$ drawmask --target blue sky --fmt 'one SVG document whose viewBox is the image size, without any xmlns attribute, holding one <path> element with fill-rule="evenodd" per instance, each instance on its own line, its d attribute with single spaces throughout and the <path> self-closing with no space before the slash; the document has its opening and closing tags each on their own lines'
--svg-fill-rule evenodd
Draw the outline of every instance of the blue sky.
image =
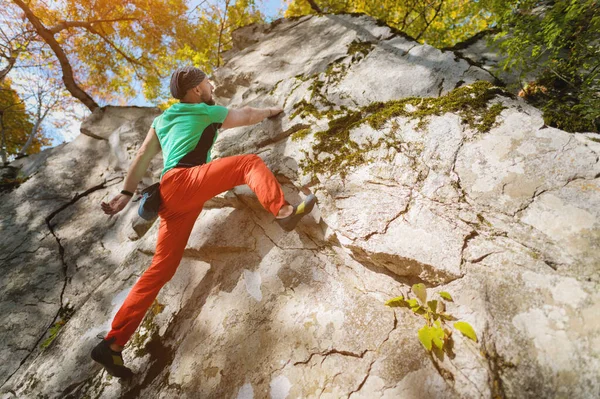
<svg viewBox="0 0 600 399">
<path fill-rule="evenodd" d="M 275 19 L 282 15 L 278 15 L 279 11 L 285 6 L 282 0 L 262 0 L 262 6 L 261 8 L 268 19 Z M 284 12 L 281 10 L 281 14 Z"/>
</svg>

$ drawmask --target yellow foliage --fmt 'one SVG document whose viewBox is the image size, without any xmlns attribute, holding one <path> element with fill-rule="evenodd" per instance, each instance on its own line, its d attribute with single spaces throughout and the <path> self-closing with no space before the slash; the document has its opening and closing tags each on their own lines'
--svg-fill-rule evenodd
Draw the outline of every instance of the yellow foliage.
<svg viewBox="0 0 600 399">
<path fill-rule="evenodd" d="M 434 0 L 426 2 L 418 2 L 406 0 L 387 1 L 365 0 L 323 0 L 316 2 L 324 13 L 364 13 L 382 21 L 389 25 L 406 33 L 422 43 L 426 42 L 431 45 L 438 47 L 445 47 L 453 45 L 470 37 L 489 26 L 495 20 L 493 14 L 485 9 L 485 2 L 478 2 L 470 0 Z M 285 13 L 286 18 L 314 13 L 306 0 L 292 0 Z"/>
</svg>

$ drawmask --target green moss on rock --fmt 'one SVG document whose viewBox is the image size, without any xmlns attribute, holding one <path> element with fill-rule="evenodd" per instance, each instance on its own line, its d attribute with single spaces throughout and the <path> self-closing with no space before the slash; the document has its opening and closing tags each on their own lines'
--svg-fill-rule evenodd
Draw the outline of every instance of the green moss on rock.
<svg viewBox="0 0 600 399">
<path fill-rule="evenodd" d="M 146 315 L 141 325 L 131 339 L 130 342 L 131 347 L 135 348 L 135 354 L 138 358 L 144 356 L 147 352 L 146 348 L 144 344 L 151 337 L 158 334 L 159 327 L 154 322 L 155 317 L 163 311 L 165 306 L 161 304 L 156 300 L 155 300 Z"/>
<path fill-rule="evenodd" d="M 309 133 L 310 135 L 311 129 L 309 128 L 303 128 L 305 129 L 301 129 L 294 133 L 293 133 L 291 137 L 293 141 L 299 141 L 306 137 Z"/>
<path fill-rule="evenodd" d="M 320 119 L 324 117 L 331 118 L 335 117 L 337 115 L 342 114 L 347 112 L 347 107 L 342 106 L 337 109 L 335 109 L 333 104 L 323 111 L 319 111 L 313 102 L 310 102 L 306 100 L 301 100 L 293 106 L 293 111 L 289 118 L 292 119 L 298 116 L 303 119 L 311 116 L 317 119 Z"/>
<path fill-rule="evenodd" d="M 277 89 L 279 85 L 283 80 L 278 80 L 280 81 L 277 81 L 273 87 L 269 92 L 269 95 L 273 95 L 274 93 Z"/>
<path fill-rule="evenodd" d="M 444 96 L 427 98 L 411 97 L 398 100 L 392 100 L 385 103 L 373 103 L 363 109 L 366 114 L 365 121 L 375 129 L 380 129 L 390 118 L 402 116 L 419 119 L 418 128 L 425 127 L 425 118 L 429 116 L 440 115 L 450 112 L 460 114 L 463 123 L 467 124 L 471 128 L 483 132 L 489 131 L 495 122 L 496 118 L 505 107 L 500 104 L 495 104 L 488 108 L 488 102 L 498 94 L 504 93 L 501 89 L 486 81 L 478 81 L 469 86 L 465 86 L 455 89 Z"/>
<path fill-rule="evenodd" d="M 363 57 L 369 54 L 373 47 L 373 44 L 370 42 L 363 42 L 356 40 L 355 40 L 349 44 L 347 53 L 350 55 L 354 56 L 358 54 L 362 54 L 362 58 Z"/>
<path fill-rule="evenodd" d="M 343 116 L 330 120 L 327 130 L 315 133 L 316 141 L 312 148 L 312 158 L 308 157 L 300 162 L 301 169 L 310 174 L 323 173 L 330 175 L 338 173 L 344 178 L 349 168 L 365 163 L 365 153 L 383 144 L 390 148 L 396 148 L 393 137 L 385 137 L 374 143 L 369 143 L 361 147 L 355 142 L 350 139 L 350 131 L 364 123 L 368 123 L 373 129 L 381 130 L 388 120 L 400 116 L 419 120 L 417 127 L 421 129 L 425 127 L 429 116 L 440 115 L 450 112 L 458 114 L 461 118 L 463 123 L 480 132 L 487 132 L 494 126 L 497 117 L 505 107 L 498 103 L 488 106 L 489 101 L 497 95 L 505 93 L 501 89 L 485 81 L 480 81 L 468 86 L 460 87 L 441 97 L 422 98 L 412 97 L 384 102 L 373 103 L 356 111 L 348 111 Z M 317 111 L 311 111 L 319 116 L 324 114 Z M 309 114 L 308 108 L 302 108 Z"/>
<path fill-rule="evenodd" d="M 40 348 L 44 349 L 50 346 L 57 337 L 59 333 L 62 328 L 72 316 L 74 312 L 74 309 L 68 305 L 59 309 L 59 315 L 58 313 L 59 320 L 52 325 L 48 331 L 50 335 L 41 343 Z"/>
</svg>

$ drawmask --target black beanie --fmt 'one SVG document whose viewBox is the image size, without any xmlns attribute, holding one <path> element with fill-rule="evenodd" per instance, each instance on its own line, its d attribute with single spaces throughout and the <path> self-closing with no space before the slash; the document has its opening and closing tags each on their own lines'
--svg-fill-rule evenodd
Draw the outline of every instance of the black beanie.
<svg viewBox="0 0 600 399">
<path fill-rule="evenodd" d="M 188 66 L 186 67 L 179 68 L 171 75 L 170 87 L 170 91 L 173 97 L 177 99 L 182 99 L 189 89 L 196 87 L 199 84 L 205 79 L 206 75 L 203 71 L 195 67 Z"/>
</svg>

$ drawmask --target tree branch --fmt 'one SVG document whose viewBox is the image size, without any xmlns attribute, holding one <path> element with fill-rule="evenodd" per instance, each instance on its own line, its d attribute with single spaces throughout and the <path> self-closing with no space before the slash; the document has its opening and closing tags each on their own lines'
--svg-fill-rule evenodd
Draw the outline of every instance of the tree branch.
<svg viewBox="0 0 600 399">
<path fill-rule="evenodd" d="M 88 21 L 61 21 L 56 25 L 52 27 L 47 29 L 50 33 L 55 34 L 63 30 L 75 27 L 79 27 L 91 29 L 93 24 L 106 23 L 124 21 L 134 21 L 138 18 L 118 18 L 116 19 L 111 19 Z"/>
<path fill-rule="evenodd" d="M 221 50 L 222 42 L 222 38 L 226 21 L 227 19 L 227 15 L 229 4 L 229 0 L 226 0 L 225 4 L 225 8 L 224 15 L 221 21 L 221 24 L 218 37 L 217 56 L 217 67 L 221 66 L 220 65 Z"/>
<path fill-rule="evenodd" d="M 0 71 L 0 82 L 2 82 L 6 76 L 14 66 L 16 62 L 17 58 L 17 57 L 12 55 L 6 59 L 8 63 L 8 65 Z"/>
<path fill-rule="evenodd" d="M 320 14 L 324 13 L 323 12 L 320 7 L 316 4 L 314 0 L 307 0 L 311 7 L 316 13 Z"/>
<path fill-rule="evenodd" d="M 439 3 L 434 15 L 431 20 L 427 21 L 427 20 L 424 14 L 423 16 L 426 22 L 426 24 L 419 34 L 415 39 L 417 41 L 419 40 L 422 35 L 423 35 L 430 25 L 436 18 L 438 15 L 440 11 L 444 1 L 442 0 Z"/>
<path fill-rule="evenodd" d="M 51 32 L 45 27 L 29 7 L 25 4 L 23 0 L 13 0 L 24 12 L 26 17 L 31 23 L 40 36 L 50 47 L 58 59 L 63 74 L 62 79 L 66 88 L 73 96 L 84 104 L 90 111 L 93 111 L 100 106 L 95 102 L 91 96 L 78 86 L 74 79 L 73 70 L 66 54 Z"/>
<path fill-rule="evenodd" d="M 129 62 L 135 65 L 142 66 L 143 68 L 144 64 L 139 61 L 130 57 L 129 55 L 124 52 L 114 43 L 107 37 L 103 34 L 94 29 L 95 28 L 90 27 L 89 29 L 90 33 L 96 34 L 97 35 L 102 39 L 112 48 L 119 54 Z"/>
</svg>

